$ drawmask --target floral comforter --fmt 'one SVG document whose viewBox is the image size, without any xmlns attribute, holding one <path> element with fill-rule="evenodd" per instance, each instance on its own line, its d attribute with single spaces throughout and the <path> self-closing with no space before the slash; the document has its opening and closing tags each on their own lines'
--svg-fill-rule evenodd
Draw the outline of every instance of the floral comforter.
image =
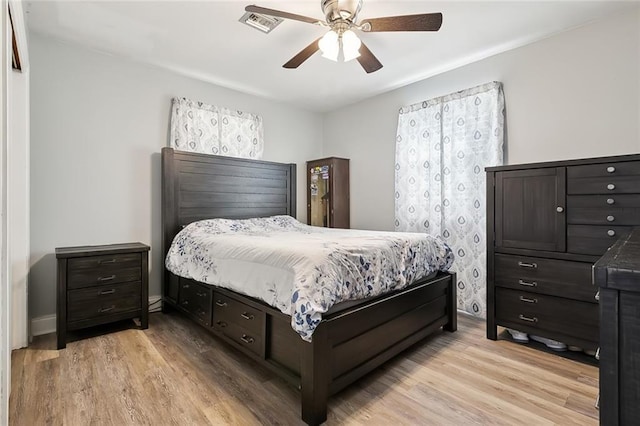
<svg viewBox="0 0 640 426">
<path fill-rule="evenodd" d="M 293 329 L 305 340 L 309 341 L 323 314 L 336 304 L 343 301 L 367 298 L 399 289 L 438 270 L 445 271 L 452 265 L 454 257 L 450 248 L 441 240 L 425 234 L 332 229 L 307 226 L 288 215 L 242 220 L 214 219 L 195 222 L 185 227 L 175 238 L 166 258 L 166 268 L 175 275 L 222 287 L 260 299 L 290 316 Z"/>
</svg>

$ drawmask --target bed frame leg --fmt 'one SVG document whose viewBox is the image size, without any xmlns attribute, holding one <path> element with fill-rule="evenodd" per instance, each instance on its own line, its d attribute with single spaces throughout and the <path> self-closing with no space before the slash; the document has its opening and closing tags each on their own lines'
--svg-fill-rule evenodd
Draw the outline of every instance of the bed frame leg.
<svg viewBox="0 0 640 426">
<path fill-rule="evenodd" d="M 327 336 L 326 324 L 321 323 L 314 331 L 311 343 L 304 342 L 303 345 L 301 365 L 301 386 L 302 408 L 302 420 L 309 425 L 319 425 L 327 420 L 327 406 L 329 394 L 330 369 L 329 344 Z"/>
<path fill-rule="evenodd" d="M 448 323 L 443 327 L 445 331 L 454 332 L 457 330 L 457 293 L 456 289 L 457 283 L 456 274 L 452 273 L 450 278 L 451 280 L 447 290 L 447 309 Z"/>
</svg>

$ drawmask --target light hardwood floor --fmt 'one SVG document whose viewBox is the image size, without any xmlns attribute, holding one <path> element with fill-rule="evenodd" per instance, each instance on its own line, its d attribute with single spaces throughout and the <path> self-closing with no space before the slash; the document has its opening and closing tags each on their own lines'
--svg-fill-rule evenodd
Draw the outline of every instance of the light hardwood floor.
<svg viewBox="0 0 640 426">
<path fill-rule="evenodd" d="M 14 351 L 12 358 L 12 391 L 10 399 L 10 425 L 122 425 L 135 424 L 170 425 L 277 424 L 292 425 L 301 424 L 299 398 L 296 390 L 227 345 L 176 314 L 151 314 L 149 330 L 130 329 L 69 343 L 65 350 L 55 351 L 55 335 L 38 337 L 30 348 Z M 490 341 L 485 338 L 484 322 L 460 314 L 457 333 L 441 332 L 405 352 L 374 372 L 330 399 L 327 424 L 464 425 L 476 424 L 509 425 L 597 425 L 598 414 L 593 404 L 597 394 L 597 368 L 506 341 Z"/>
</svg>

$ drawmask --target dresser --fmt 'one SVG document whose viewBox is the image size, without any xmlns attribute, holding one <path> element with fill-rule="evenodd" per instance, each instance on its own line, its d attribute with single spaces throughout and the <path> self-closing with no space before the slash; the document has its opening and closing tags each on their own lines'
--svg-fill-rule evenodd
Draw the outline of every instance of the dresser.
<svg viewBox="0 0 640 426">
<path fill-rule="evenodd" d="M 628 234 L 634 225 L 640 225 L 640 155 L 622 156 L 494 167 L 487 169 L 487 338 L 496 340 L 497 336 L 497 325 L 544 337 L 594 351 L 599 343 L 599 307 L 596 298 L 597 287 L 592 285 L 592 266 L 619 238 Z"/>
<path fill-rule="evenodd" d="M 65 348 L 67 331 L 75 330 L 132 318 L 139 318 L 143 329 L 148 328 L 148 258 L 149 246 L 139 243 L 56 248 L 57 268 L 57 346 L 59 350 Z"/>
<path fill-rule="evenodd" d="M 608 426 L 627 425 L 636 425 L 640 417 L 640 352 L 640 228 L 635 228 L 628 237 L 621 238 L 594 266 L 595 280 L 600 289 L 600 322 L 601 326 L 600 337 L 600 424 Z"/>
<path fill-rule="evenodd" d="M 308 225 L 348 229 L 350 225 L 349 165 L 349 159 L 333 157 L 326 158 L 307 162 L 307 217 Z"/>
</svg>

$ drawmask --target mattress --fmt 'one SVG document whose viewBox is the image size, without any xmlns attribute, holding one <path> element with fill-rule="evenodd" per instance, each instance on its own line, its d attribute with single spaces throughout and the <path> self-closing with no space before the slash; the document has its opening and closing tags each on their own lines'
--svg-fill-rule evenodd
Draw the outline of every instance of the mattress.
<svg viewBox="0 0 640 426">
<path fill-rule="evenodd" d="M 166 269 L 178 276 L 229 289 L 261 300 L 290 316 L 292 328 L 306 341 L 310 341 L 313 332 L 322 319 L 322 315 L 343 302 L 365 299 L 401 289 L 415 281 L 439 271 L 447 271 L 455 259 L 449 246 L 440 239 L 426 234 L 334 229 L 307 226 L 288 215 L 243 220 L 213 219 L 191 223 L 176 235 L 165 260 Z"/>
</svg>

